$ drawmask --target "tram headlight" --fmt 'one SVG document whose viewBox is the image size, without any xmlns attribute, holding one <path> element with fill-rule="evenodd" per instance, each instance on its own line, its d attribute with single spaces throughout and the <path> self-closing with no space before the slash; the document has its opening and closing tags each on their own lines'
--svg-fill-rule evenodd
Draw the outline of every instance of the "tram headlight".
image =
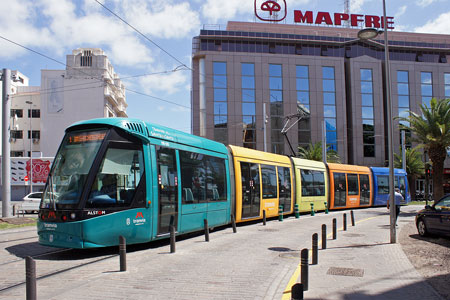
<svg viewBox="0 0 450 300">
<path fill-rule="evenodd" d="M 72 220 L 76 219 L 76 213 L 72 213 L 71 212 L 70 217 Z"/>
</svg>

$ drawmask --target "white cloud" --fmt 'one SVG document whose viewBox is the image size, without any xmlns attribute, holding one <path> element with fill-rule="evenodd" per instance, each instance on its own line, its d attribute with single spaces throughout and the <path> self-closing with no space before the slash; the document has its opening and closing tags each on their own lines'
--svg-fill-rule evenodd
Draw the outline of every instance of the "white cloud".
<svg viewBox="0 0 450 300">
<path fill-rule="evenodd" d="M 401 6 L 398 10 L 395 16 L 397 18 L 401 16 L 406 12 L 407 6 L 405 5 L 403 6 Z"/>
<path fill-rule="evenodd" d="M 193 10 L 188 2 L 184 2 L 176 4 L 171 4 L 170 1 L 163 2 L 159 1 L 154 2 L 142 0 L 134 1 L 120 1 L 121 8 L 125 16 L 125 19 L 129 20 L 132 25 L 144 34 L 149 34 L 152 36 L 167 38 L 181 38 L 198 30 L 200 23 L 199 14 Z"/>
<path fill-rule="evenodd" d="M 438 1 L 436 0 L 418 0 L 417 2 L 416 0 L 416 4 L 421 7 L 425 7 L 433 3 L 434 2 Z"/>
<path fill-rule="evenodd" d="M 358 13 L 362 11 L 362 7 L 366 0 L 351 0 L 350 3 L 350 12 L 353 13 Z"/>
<path fill-rule="evenodd" d="M 433 20 L 428 22 L 424 25 L 416 28 L 414 30 L 415 32 L 428 33 L 444 34 L 448 34 L 450 26 L 450 11 L 440 15 L 440 16 Z"/>
<path fill-rule="evenodd" d="M 0 35 L 19 44 L 27 46 L 35 46 L 43 44 L 52 44 L 54 39 L 52 38 L 51 34 L 47 28 L 35 28 L 28 25 L 34 23 L 39 19 L 39 16 L 34 9 L 34 4 L 32 0 L 25 0 L 23 1 L 0 1 L 0 11 L 8 13 L 2 14 L 2 25 L 0 29 Z M 27 53 L 27 50 L 26 50 L 9 42 L 2 40 L 0 42 L 0 57 L 5 57 L 12 58 Z"/>
<path fill-rule="evenodd" d="M 0 11 L 9 11 L 2 20 L 3 26 L 0 30 L 1 35 L 25 46 L 44 52 L 49 56 L 63 56 L 75 48 L 84 47 L 98 47 L 103 49 L 115 65 L 131 66 L 141 68 L 146 64 L 152 63 L 160 50 L 146 40 L 132 29 L 92 0 L 86 0 L 82 3 L 70 0 L 25 0 L 8 3 L 0 0 Z M 164 2 L 156 0 L 147 1 L 142 0 L 116 1 L 116 5 L 108 1 L 110 8 L 151 39 L 164 38 L 184 38 L 200 28 L 198 14 L 190 6 L 188 2 L 173 4 L 171 0 Z M 0 57 L 7 57 L 11 58 L 26 54 L 26 50 L 0 40 Z"/>
<path fill-rule="evenodd" d="M 230 0 L 226 1 L 220 0 L 207 0 L 201 8 L 202 14 L 204 18 L 211 22 L 215 23 L 220 20 L 229 20 L 233 19 L 237 15 L 243 12 L 249 13 L 253 12 L 254 8 L 254 1 Z"/>
<path fill-rule="evenodd" d="M 151 95 L 162 91 L 170 95 L 185 89 L 188 85 L 190 78 L 190 71 L 178 71 L 165 74 L 159 74 L 143 77 L 139 79 L 139 85 L 143 88 L 145 92 Z M 153 70 L 153 72 L 158 72 L 157 70 Z M 185 91 L 188 92 L 189 88 Z"/>
</svg>

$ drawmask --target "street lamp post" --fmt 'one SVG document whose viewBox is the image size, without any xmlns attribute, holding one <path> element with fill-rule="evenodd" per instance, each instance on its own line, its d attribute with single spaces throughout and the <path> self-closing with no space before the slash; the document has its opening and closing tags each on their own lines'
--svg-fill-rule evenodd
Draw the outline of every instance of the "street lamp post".
<svg viewBox="0 0 450 300">
<path fill-rule="evenodd" d="M 29 177 L 30 183 L 30 193 L 34 192 L 33 191 L 33 169 L 32 150 L 32 123 L 31 125 L 32 119 L 32 101 L 26 101 L 26 104 L 29 104 L 30 107 L 29 112 L 29 124 L 30 136 L 29 140 L 30 144 L 30 179 Z"/>
<path fill-rule="evenodd" d="M 392 109 L 391 92 L 390 69 L 389 57 L 388 34 L 386 18 L 386 9 L 385 0 L 383 0 L 383 17 L 384 39 L 385 63 L 386 94 L 387 110 L 388 144 L 389 179 L 390 225 L 390 243 L 396 243 L 396 238 L 395 217 L 396 211 L 395 207 L 394 186 L 394 167 L 393 138 L 393 130 Z M 358 37 L 361 39 L 371 39 L 376 37 L 382 32 L 372 28 L 366 28 L 358 32 Z"/>
</svg>

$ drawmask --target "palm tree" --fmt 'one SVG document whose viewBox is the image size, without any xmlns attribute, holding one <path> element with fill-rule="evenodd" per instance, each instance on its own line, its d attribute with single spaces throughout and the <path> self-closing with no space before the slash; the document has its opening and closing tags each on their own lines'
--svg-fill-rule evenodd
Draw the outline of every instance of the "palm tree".
<svg viewBox="0 0 450 300">
<path fill-rule="evenodd" d="M 319 161 L 323 161 L 322 156 L 322 143 L 320 142 L 314 143 L 316 144 L 309 143 L 309 145 L 305 147 L 298 147 L 299 152 L 298 153 L 298 157 L 305 159 Z M 330 162 L 336 163 L 340 163 L 340 158 L 338 154 L 335 150 L 330 149 L 328 150 L 327 151 L 327 161 Z"/>
<path fill-rule="evenodd" d="M 417 177 L 424 174 L 424 167 L 425 169 L 424 163 L 422 160 L 422 154 L 419 150 L 420 147 L 415 147 L 417 148 L 406 149 L 406 169 L 409 189 L 412 199 L 415 200 L 415 181 Z M 395 159 L 394 164 L 395 168 L 402 168 L 402 164 L 403 162 L 401 154 L 395 153 Z"/>
<path fill-rule="evenodd" d="M 409 125 L 401 125 L 402 128 L 409 130 L 415 135 L 413 140 L 421 144 L 428 153 L 433 166 L 433 196 L 435 201 L 438 201 L 443 195 L 443 169 L 444 163 L 447 153 L 446 148 L 450 146 L 450 99 L 444 99 L 438 100 L 433 98 L 430 103 L 430 107 L 423 104 L 421 106 L 422 115 L 410 111 L 410 115 L 407 117 L 399 117 L 400 120 L 409 122 Z"/>
</svg>

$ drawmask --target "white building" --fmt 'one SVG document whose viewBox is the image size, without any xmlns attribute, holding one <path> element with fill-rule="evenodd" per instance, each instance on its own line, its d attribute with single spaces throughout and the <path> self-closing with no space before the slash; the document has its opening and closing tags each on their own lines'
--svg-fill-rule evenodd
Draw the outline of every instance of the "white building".
<svg viewBox="0 0 450 300">
<path fill-rule="evenodd" d="M 127 105 L 125 98 L 125 88 L 104 52 L 97 48 L 81 48 L 73 51 L 71 55 L 67 55 L 66 70 L 41 70 L 41 77 L 41 151 L 44 156 L 54 156 L 61 141 L 66 127 L 75 122 L 88 119 L 106 117 L 127 117 L 126 111 Z"/>
<path fill-rule="evenodd" d="M 11 73 L 10 84 L 11 90 L 9 91 L 11 96 L 12 96 L 12 99 L 16 93 L 19 87 L 21 87 L 28 86 L 29 82 L 29 78 L 24 75 L 18 71 L 16 70 L 12 70 Z M 0 157 L 2 153 L 2 146 L 1 148 L 2 140 L 2 135 L 3 131 L 1 129 L 0 132 Z M 0 95 L 3 95 L 3 84 L 4 83 L 0 84 Z M 0 116 L 3 116 L 3 105 L 0 105 Z M 11 109 L 13 109 L 13 106 L 11 102 Z M 11 126 L 13 125 L 11 122 Z"/>
<path fill-rule="evenodd" d="M 11 82 L 11 143 L 10 148 L 12 160 L 17 157 L 33 157 L 33 167 L 40 161 L 36 158 L 46 157 L 50 159 L 54 157 L 64 135 L 64 131 L 69 125 L 82 120 L 107 117 L 127 117 L 126 110 L 125 88 L 104 52 L 97 48 L 81 48 L 72 51 L 71 55 L 66 56 L 66 70 L 41 70 L 41 86 L 28 86 L 30 80 L 17 71 L 11 71 L 12 77 L 16 78 L 16 82 Z M 23 180 L 23 175 L 10 182 L 13 187 L 11 196 L 12 200 L 18 200 L 26 194 L 29 189 Z M 44 188 L 37 183 L 35 191 Z M 33 178 L 27 170 L 28 177 Z M 39 174 L 35 174 L 34 178 L 37 178 Z"/>
</svg>

